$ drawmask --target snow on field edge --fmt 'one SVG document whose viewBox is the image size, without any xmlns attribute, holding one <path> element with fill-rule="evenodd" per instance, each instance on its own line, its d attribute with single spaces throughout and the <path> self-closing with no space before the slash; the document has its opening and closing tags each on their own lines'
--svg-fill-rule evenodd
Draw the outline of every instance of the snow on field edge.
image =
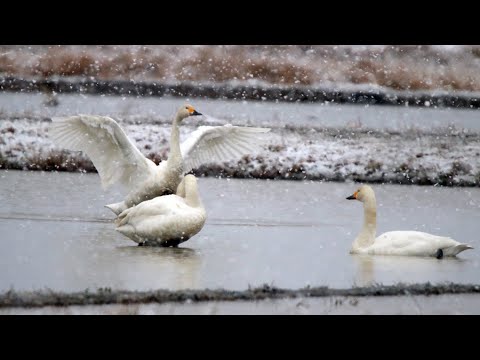
<svg viewBox="0 0 480 360">
<path fill-rule="evenodd" d="M 459 186 L 480 186 L 480 134 L 457 131 L 434 132 L 410 131 L 379 131 L 364 129 L 320 129 L 301 127 L 278 127 L 271 130 L 261 152 L 254 154 L 246 154 L 240 159 L 234 159 L 228 162 L 204 164 L 193 172 L 199 176 L 214 176 L 246 178 L 342 181 L 381 182 Z M 89 159 L 80 152 L 71 152 L 54 145 L 48 137 L 49 119 L 0 119 L 0 169 L 95 172 L 95 168 Z M 167 158 L 169 147 L 170 123 L 140 123 L 119 120 L 121 125 L 143 154 L 157 162 Z M 181 139 L 185 139 L 196 128 L 186 125 L 181 127 Z"/>
</svg>

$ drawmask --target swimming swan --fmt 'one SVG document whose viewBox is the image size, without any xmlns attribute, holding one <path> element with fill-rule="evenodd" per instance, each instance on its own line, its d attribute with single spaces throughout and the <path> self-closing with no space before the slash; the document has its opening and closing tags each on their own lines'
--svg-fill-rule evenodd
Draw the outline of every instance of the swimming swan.
<svg viewBox="0 0 480 360">
<path fill-rule="evenodd" d="M 353 243 L 350 253 L 381 255 L 431 256 L 436 257 L 440 259 L 444 256 L 454 256 L 465 250 L 474 248 L 468 245 L 460 243 L 450 238 L 438 236 L 422 232 L 414 231 L 398 231 L 386 232 L 375 239 L 376 233 L 376 201 L 373 189 L 369 185 L 364 185 L 357 190 L 353 195 L 347 197 L 347 200 L 358 200 L 363 202 L 364 210 L 364 222 L 362 230 Z"/>
<path fill-rule="evenodd" d="M 63 118 L 53 118 L 49 132 L 51 137 L 56 144 L 71 150 L 78 150 L 83 151 L 89 156 L 98 172 L 104 189 L 118 182 L 126 186 L 129 192 L 124 201 L 106 206 L 117 215 L 128 208 L 142 202 L 162 195 L 174 193 L 182 179 L 184 174 L 205 162 L 214 161 L 222 162 L 249 153 L 259 145 L 259 134 L 269 132 L 269 128 L 242 127 L 229 125 L 219 126 L 201 126 L 195 131 L 180 146 L 179 137 L 179 126 L 183 119 L 192 116 L 203 115 L 187 104 L 179 108 L 173 121 L 170 142 L 170 152 L 167 161 L 162 161 L 158 166 L 142 154 L 128 137 L 116 121 L 105 116 L 81 115 Z"/>
<path fill-rule="evenodd" d="M 116 230 L 141 245 L 172 246 L 176 246 L 180 243 L 186 241 L 202 229 L 206 220 L 206 213 L 199 196 L 196 177 L 191 174 L 187 174 L 180 184 L 176 194 L 161 196 L 155 198 L 141 203 L 122 212 L 115 221 L 117 225 Z"/>
</svg>

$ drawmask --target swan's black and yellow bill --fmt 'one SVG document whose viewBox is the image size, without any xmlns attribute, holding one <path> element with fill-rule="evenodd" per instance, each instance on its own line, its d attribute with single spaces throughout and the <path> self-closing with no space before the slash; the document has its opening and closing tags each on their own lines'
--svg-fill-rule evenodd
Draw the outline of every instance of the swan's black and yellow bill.
<svg viewBox="0 0 480 360">
<path fill-rule="evenodd" d="M 189 116 L 193 116 L 202 115 L 202 114 L 196 111 L 193 107 L 194 106 L 188 105 L 186 107 L 187 111 L 188 109 L 189 115 Z"/>
<path fill-rule="evenodd" d="M 350 196 L 345 199 L 349 200 L 356 200 L 357 198 L 357 192 L 356 192 Z"/>
</svg>

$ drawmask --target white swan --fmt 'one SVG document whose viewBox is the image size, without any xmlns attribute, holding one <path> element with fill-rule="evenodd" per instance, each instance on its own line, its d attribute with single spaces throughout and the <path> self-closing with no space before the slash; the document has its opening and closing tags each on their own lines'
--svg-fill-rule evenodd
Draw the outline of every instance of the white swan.
<svg viewBox="0 0 480 360">
<path fill-rule="evenodd" d="M 167 161 L 163 161 L 157 166 L 139 151 L 115 120 L 104 116 L 81 115 L 63 118 L 53 118 L 49 133 L 55 143 L 68 149 L 84 151 L 91 159 L 99 174 L 104 189 L 118 182 L 126 186 L 129 192 L 124 201 L 106 206 L 118 215 L 126 209 L 147 200 L 163 195 L 175 192 L 185 173 L 205 162 L 212 161 L 223 162 L 235 157 L 250 153 L 259 145 L 259 134 L 269 132 L 269 128 L 242 127 L 229 125 L 219 126 L 200 126 L 181 146 L 179 140 L 179 126 L 182 120 L 190 116 L 201 115 L 191 105 L 187 104 L 179 108 L 173 121 L 170 142 L 170 152 Z"/>
<path fill-rule="evenodd" d="M 364 210 L 364 221 L 362 229 L 360 233 L 354 241 L 350 253 L 382 255 L 431 256 L 441 258 L 444 256 L 454 256 L 465 250 L 474 248 L 468 245 L 460 243 L 450 238 L 438 236 L 422 232 L 414 231 L 397 231 L 387 232 L 379 236 L 375 240 L 376 232 L 376 201 L 373 189 L 367 185 L 363 185 L 352 195 L 346 198 L 349 200 L 358 200 L 363 202 Z"/>
<path fill-rule="evenodd" d="M 176 246 L 180 243 L 186 241 L 201 230 L 206 220 L 206 213 L 201 201 L 198 191 L 197 180 L 194 175 L 188 174 L 184 178 L 180 184 L 176 195 L 174 194 L 162 196 L 143 202 L 122 212 L 115 221 L 117 225 L 116 230 L 141 245 L 172 246 Z"/>
</svg>

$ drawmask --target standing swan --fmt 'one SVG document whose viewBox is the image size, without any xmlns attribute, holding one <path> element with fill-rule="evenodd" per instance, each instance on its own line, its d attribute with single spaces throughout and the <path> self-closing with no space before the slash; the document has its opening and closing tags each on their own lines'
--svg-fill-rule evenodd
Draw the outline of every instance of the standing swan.
<svg viewBox="0 0 480 360">
<path fill-rule="evenodd" d="M 55 143 L 68 149 L 84 151 L 91 159 L 99 174 L 104 189 L 118 182 L 126 186 L 129 191 L 123 202 L 105 205 L 117 215 L 127 208 L 161 195 L 170 194 L 175 192 L 185 173 L 205 162 L 212 161 L 227 161 L 234 157 L 249 153 L 260 144 L 258 134 L 268 132 L 269 128 L 242 127 L 229 125 L 219 126 L 202 126 L 192 133 L 188 139 L 180 145 L 179 134 L 179 125 L 186 117 L 202 115 L 191 106 L 187 104 L 179 108 L 173 121 L 170 142 L 170 152 L 167 161 L 163 161 L 157 166 L 139 151 L 115 120 L 104 116 L 81 115 L 64 118 L 54 118 L 50 130 L 50 134 Z"/>
<path fill-rule="evenodd" d="M 468 245 L 460 243 L 450 238 L 438 236 L 422 232 L 414 231 L 398 231 L 386 232 L 375 239 L 376 233 L 376 201 L 373 189 L 369 185 L 364 185 L 357 190 L 354 194 L 346 198 L 348 200 L 358 200 L 363 202 L 364 210 L 364 221 L 362 229 L 360 233 L 354 241 L 350 253 L 381 255 L 431 256 L 439 259 L 445 256 L 454 256 L 465 250 L 474 248 Z"/>
<path fill-rule="evenodd" d="M 117 225 L 116 230 L 141 245 L 172 246 L 176 246 L 180 243 L 186 241 L 201 230 L 206 220 L 206 213 L 199 196 L 196 177 L 190 174 L 185 176 L 180 184 L 176 195 L 172 194 L 158 197 L 141 203 L 122 212 L 115 221 Z"/>
</svg>

